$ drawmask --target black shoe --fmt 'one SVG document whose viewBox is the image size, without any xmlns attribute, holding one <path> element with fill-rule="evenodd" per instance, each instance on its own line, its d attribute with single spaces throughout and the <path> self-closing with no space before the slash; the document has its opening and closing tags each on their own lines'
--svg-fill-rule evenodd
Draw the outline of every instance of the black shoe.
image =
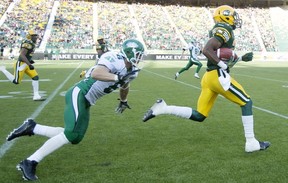
<svg viewBox="0 0 288 183">
<path fill-rule="evenodd" d="M 166 102 L 162 99 L 158 99 L 154 104 L 144 115 L 142 121 L 145 122 L 153 118 L 162 113 L 163 113 L 164 107 L 165 109 L 167 105 Z"/>
<path fill-rule="evenodd" d="M 24 181 L 25 180 L 31 180 L 33 181 L 38 179 L 39 178 L 35 175 L 36 171 L 36 167 L 38 163 L 35 161 L 31 161 L 26 159 L 22 161 L 15 167 L 20 171 L 22 171 Z"/>
<path fill-rule="evenodd" d="M 22 136 L 29 135 L 29 136 L 34 135 L 33 131 L 36 125 L 36 122 L 32 119 L 27 119 L 23 124 L 16 129 L 15 129 L 8 135 L 6 139 L 8 140 L 6 141 L 10 141 L 14 139 L 15 138 Z"/>
<path fill-rule="evenodd" d="M 260 146 L 260 150 L 266 150 L 271 144 L 271 143 L 267 141 L 261 142 L 259 141 Z"/>
<path fill-rule="evenodd" d="M 143 120 L 142 118 L 143 122 L 145 122 L 155 117 L 155 115 L 153 115 L 153 112 L 150 108 L 144 115 Z"/>
</svg>

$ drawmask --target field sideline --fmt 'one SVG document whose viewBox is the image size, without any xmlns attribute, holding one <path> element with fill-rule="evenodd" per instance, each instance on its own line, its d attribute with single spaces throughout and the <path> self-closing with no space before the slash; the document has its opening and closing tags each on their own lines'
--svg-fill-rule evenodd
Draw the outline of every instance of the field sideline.
<svg viewBox="0 0 288 183">
<path fill-rule="evenodd" d="M 118 92 L 107 95 L 91 108 L 91 117 L 90 126 L 84 139 L 79 145 L 74 146 L 68 145 L 51 154 L 39 164 L 37 172 L 40 182 L 132 182 L 151 182 L 155 183 L 180 182 L 244 182 L 288 182 L 287 159 L 288 147 L 286 134 L 288 129 L 288 81 L 287 77 L 288 69 L 288 62 L 264 61 L 259 61 L 247 63 L 240 63 L 232 70 L 231 74 L 245 89 L 252 98 L 254 106 L 255 128 L 256 137 L 260 140 L 269 140 L 273 145 L 266 151 L 248 154 L 244 152 L 244 139 L 240 108 L 223 98 L 219 97 L 209 117 L 202 123 L 195 122 L 170 116 L 159 116 L 146 123 L 141 122 L 144 113 L 154 103 L 157 98 L 164 98 L 167 104 L 196 107 L 197 101 L 200 91 L 200 80 L 193 78 L 195 67 L 184 73 L 175 81 L 173 76 L 181 67 L 185 66 L 186 61 L 144 61 L 139 67 L 143 67 L 137 79 L 131 83 L 131 92 L 129 96 L 129 103 L 132 109 L 126 111 L 121 115 L 115 115 L 114 110 L 118 103 Z M 0 174 L 4 182 L 22 182 L 21 175 L 15 168 L 18 162 L 27 157 L 45 142 L 45 138 L 36 136 L 21 138 L 8 143 L 4 140 L 9 132 L 23 122 L 26 118 L 31 117 L 41 124 L 56 126 L 63 126 L 64 94 L 67 89 L 80 80 L 79 75 L 82 69 L 86 69 L 93 65 L 93 61 L 38 61 L 35 66 L 42 80 L 40 84 L 41 94 L 47 97 L 46 102 L 33 102 L 31 82 L 25 81 L 17 86 L 8 82 L 2 73 L 0 73 L 0 102 L 1 106 L 0 153 Z M 12 61 L 1 61 L 0 65 L 4 65 L 12 72 Z M 202 62 L 204 66 L 200 72 L 201 77 L 204 73 L 206 62 Z"/>
</svg>

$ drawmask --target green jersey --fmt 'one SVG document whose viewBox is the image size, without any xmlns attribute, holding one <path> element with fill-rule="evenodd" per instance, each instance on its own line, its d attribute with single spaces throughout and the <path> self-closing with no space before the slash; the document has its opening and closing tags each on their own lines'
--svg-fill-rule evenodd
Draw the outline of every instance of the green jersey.
<svg viewBox="0 0 288 183">
<path fill-rule="evenodd" d="M 214 25 L 213 29 L 209 32 L 209 36 L 210 38 L 213 37 L 220 41 L 221 43 L 220 49 L 221 48 L 230 48 L 234 49 L 235 44 L 234 41 L 235 39 L 232 27 L 228 24 L 224 23 L 218 23 Z M 210 70 L 214 70 L 219 68 L 219 66 L 217 66 L 217 64 L 212 61 L 208 59 L 207 64 L 207 69 Z"/>
</svg>

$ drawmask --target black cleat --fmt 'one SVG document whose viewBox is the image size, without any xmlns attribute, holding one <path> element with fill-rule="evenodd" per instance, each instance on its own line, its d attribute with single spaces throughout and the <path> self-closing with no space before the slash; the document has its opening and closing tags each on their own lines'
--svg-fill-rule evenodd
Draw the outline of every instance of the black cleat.
<svg viewBox="0 0 288 183">
<path fill-rule="evenodd" d="M 155 117 L 160 114 L 164 114 L 165 109 L 167 106 L 166 102 L 162 99 L 158 99 L 154 104 L 144 115 L 142 121 L 145 122 Z"/>
<path fill-rule="evenodd" d="M 270 148 L 271 143 L 267 141 L 261 142 L 259 141 L 260 146 L 260 150 L 266 150 L 269 146 Z"/>
<path fill-rule="evenodd" d="M 155 115 L 153 115 L 153 111 L 150 109 L 144 114 L 143 121 L 144 122 L 145 122 L 155 117 Z"/>
<path fill-rule="evenodd" d="M 35 175 L 36 171 L 36 167 L 38 163 L 35 161 L 31 161 L 26 159 L 22 161 L 15 167 L 20 171 L 22 171 L 24 181 L 25 180 L 29 180 L 33 181 L 38 179 L 39 178 Z"/>
<path fill-rule="evenodd" d="M 15 129 L 8 135 L 6 139 L 8 140 L 6 141 L 10 141 L 17 137 L 29 135 L 29 136 L 34 135 L 33 131 L 36 125 L 36 122 L 32 119 L 27 119 L 23 124 L 16 129 Z"/>
</svg>

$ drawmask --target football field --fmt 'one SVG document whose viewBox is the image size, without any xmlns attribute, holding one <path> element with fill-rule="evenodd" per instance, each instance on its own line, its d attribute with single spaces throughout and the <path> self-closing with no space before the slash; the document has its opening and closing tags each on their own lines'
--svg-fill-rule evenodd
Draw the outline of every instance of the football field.
<svg viewBox="0 0 288 183">
<path fill-rule="evenodd" d="M 81 143 L 77 145 L 66 145 L 45 158 L 38 164 L 36 174 L 39 178 L 38 182 L 45 183 L 67 182 L 72 183 L 176 183 L 281 183 L 288 182 L 288 142 L 287 138 L 288 130 L 288 62 L 274 61 L 258 61 L 246 63 L 239 63 L 231 71 L 231 75 L 242 85 L 253 100 L 253 108 L 255 123 L 255 134 L 258 140 L 270 141 L 272 145 L 265 151 L 250 153 L 245 153 L 244 148 L 245 141 L 241 117 L 241 111 L 240 107 L 219 96 L 208 118 L 202 123 L 166 115 L 156 117 L 145 123 L 141 122 L 143 115 L 154 103 L 159 98 L 163 98 L 168 105 L 188 106 L 196 109 L 201 87 L 199 79 L 194 78 L 195 65 L 188 71 L 183 73 L 174 81 L 174 75 L 180 68 L 186 65 L 187 61 L 144 61 L 141 65 L 142 69 L 139 73 L 139 77 L 131 83 L 128 103 L 132 109 L 128 109 L 122 114 L 116 114 L 114 110 L 118 104 L 118 90 L 105 96 L 90 108 L 90 123 L 86 135 Z M 25 182 L 21 179 L 22 174 L 16 170 L 16 165 L 22 160 L 28 157 L 46 141 L 46 137 L 36 136 L 18 138 L 10 142 L 6 142 L 6 136 L 28 118 L 34 118 L 39 124 L 63 127 L 63 114 L 65 102 L 64 95 L 68 89 L 80 80 L 79 75 L 81 71 L 93 65 L 94 61 L 36 61 L 35 67 L 40 77 L 40 94 L 48 98 L 42 102 L 36 102 L 32 100 L 32 87 L 30 79 L 26 76 L 24 81 L 19 85 L 11 84 L 0 71 L 0 125 L 0 182 L 7 183 Z M 13 61 L 1 61 L 0 65 L 5 65 L 9 71 L 13 71 L 12 67 Z M 206 62 L 203 62 L 203 67 L 199 74 L 202 78 L 206 68 Z"/>
</svg>

